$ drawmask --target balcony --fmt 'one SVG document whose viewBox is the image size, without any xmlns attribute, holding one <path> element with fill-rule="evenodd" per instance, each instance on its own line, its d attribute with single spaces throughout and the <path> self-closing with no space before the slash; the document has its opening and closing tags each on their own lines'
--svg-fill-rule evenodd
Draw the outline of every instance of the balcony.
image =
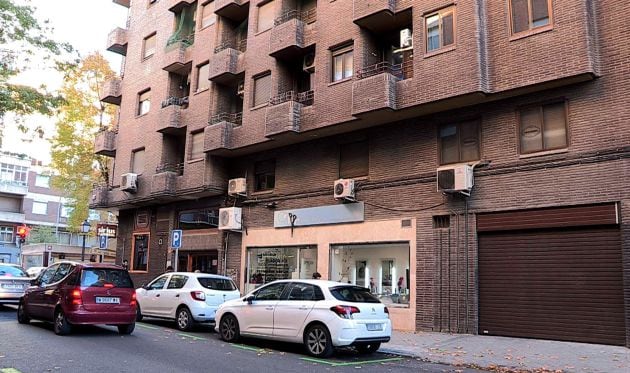
<svg viewBox="0 0 630 373">
<path fill-rule="evenodd" d="M 127 52 L 128 36 L 127 29 L 120 28 L 116 28 L 108 34 L 107 46 L 106 50 L 125 56 Z"/>
<path fill-rule="evenodd" d="M 231 149 L 231 139 L 233 127 L 242 125 L 242 113 L 220 113 L 212 117 L 209 125 L 204 130 L 204 152 L 213 153 L 220 153 Z"/>
<path fill-rule="evenodd" d="M 215 48 L 215 53 L 210 63 L 209 70 L 209 79 L 214 82 L 224 84 L 236 78 L 240 74 L 244 72 L 243 59 L 243 53 L 247 47 L 247 40 L 246 39 L 238 43 L 223 43 Z"/>
<path fill-rule="evenodd" d="M 25 214 L 21 213 L 10 212 L 4 211 L 0 211 L 0 221 L 9 222 L 13 223 L 20 224 L 25 222 Z"/>
<path fill-rule="evenodd" d="M 153 196 L 160 195 L 171 195 L 175 194 L 177 187 L 177 177 L 183 175 L 183 163 L 166 163 L 159 165 L 156 169 L 156 173 L 152 176 L 151 193 Z"/>
<path fill-rule="evenodd" d="M 100 91 L 100 101 L 116 105 L 120 105 L 121 101 L 122 91 L 122 82 L 119 78 L 114 78 L 106 81 L 103 85 Z"/>
<path fill-rule="evenodd" d="M 4 180 L 0 180 L 0 194 L 9 194 L 23 196 L 27 195 L 28 191 L 28 186 L 24 183 L 13 181 Z"/>
<path fill-rule="evenodd" d="M 407 77 L 412 74 L 412 62 L 408 60 L 405 64 L 393 65 L 387 62 L 382 62 L 357 71 L 357 79 L 353 83 L 353 92 L 352 115 L 356 115 L 369 112 L 381 110 L 396 110 L 396 82 Z"/>
<path fill-rule="evenodd" d="M 182 118 L 182 110 L 188 106 L 188 97 L 179 98 L 175 97 L 170 97 L 169 99 L 162 101 L 160 115 L 159 115 L 157 132 L 165 134 L 172 134 L 182 131 L 180 130 L 186 126 Z"/>
<path fill-rule="evenodd" d="M 123 6 L 127 8 L 131 7 L 130 6 L 131 0 L 113 0 L 113 3 Z"/>
<path fill-rule="evenodd" d="M 292 90 L 270 99 L 270 104 L 266 111 L 265 126 L 265 137 L 271 137 L 276 136 L 281 134 L 296 133 L 300 132 L 303 108 L 313 105 L 314 93 L 312 90 L 300 93 L 296 93 Z"/>
<path fill-rule="evenodd" d="M 97 133 L 95 137 L 94 146 L 94 150 L 95 154 L 102 155 L 110 157 L 114 157 L 116 152 L 116 131 L 105 130 Z"/>
<path fill-rule="evenodd" d="M 185 7 L 192 5 L 192 3 L 196 2 L 196 0 L 168 0 L 168 5 L 167 3 L 168 10 L 175 13 L 179 12 Z"/>
<path fill-rule="evenodd" d="M 230 19 L 234 21 L 242 21 L 247 17 L 248 13 L 248 8 L 249 0 L 215 0 L 215 14 Z"/>
<path fill-rule="evenodd" d="M 191 70 L 192 64 L 192 56 L 189 48 L 192 44 L 194 40 L 194 35 L 190 35 L 187 38 L 175 40 L 169 40 L 163 61 L 163 70 L 182 75 L 186 75 Z"/>
<path fill-rule="evenodd" d="M 278 18 L 274 20 L 274 26 L 271 32 L 270 43 L 270 49 L 269 53 L 273 58 L 289 59 L 301 54 L 301 50 L 305 48 L 308 43 L 306 35 L 308 24 L 314 22 L 316 18 L 316 8 L 309 11 L 303 12 L 295 10 L 288 11 Z"/>
<path fill-rule="evenodd" d="M 97 185 L 93 187 L 92 192 L 90 199 L 89 206 L 91 208 L 107 207 L 109 200 L 109 187 L 106 185 Z"/>
<path fill-rule="evenodd" d="M 388 27 L 387 25 L 392 23 L 394 19 L 396 0 L 354 0 L 354 5 L 353 22 L 361 27 L 369 30 L 376 31 Z"/>
</svg>

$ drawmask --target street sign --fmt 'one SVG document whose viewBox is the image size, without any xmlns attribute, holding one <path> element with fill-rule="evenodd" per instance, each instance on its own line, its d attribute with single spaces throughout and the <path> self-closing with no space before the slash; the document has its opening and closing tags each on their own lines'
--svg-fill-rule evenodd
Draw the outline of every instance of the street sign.
<svg viewBox="0 0 630 373">
<path fill-rule="evenodd" d="M 108 236 L 104 235 L 100 235 L 102 236 L 99 236 L 99 249 L 103 249 L 103 250 L 107 249 L 108 240 Z"/>
<path fill-rule="evenodd" d="M 171 236 L 171 247 L 174 249 L 180 249 L 181 247 L 182 234 L 182 230 L 173 230 Z"/>
</svg>

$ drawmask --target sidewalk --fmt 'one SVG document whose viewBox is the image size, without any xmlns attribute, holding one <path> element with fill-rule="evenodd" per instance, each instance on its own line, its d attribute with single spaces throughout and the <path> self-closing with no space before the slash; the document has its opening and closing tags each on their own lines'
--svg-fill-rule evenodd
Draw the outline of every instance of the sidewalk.
<svg viewBox="0 0 630 373">
<path fill-rule="evenodd" d="M 431 362 L 495 369 L 500 372 L 546 372 L 594 372 L 608 373 L 621 372 L 630 372 L 630 349 L 625 347 L 568 342 L 461 334 L 451 334 L 428 332 L 398 332 L 394 331 L 390 342 L 383 344 L 379 351 L 411 356 Z"/>
</svg>

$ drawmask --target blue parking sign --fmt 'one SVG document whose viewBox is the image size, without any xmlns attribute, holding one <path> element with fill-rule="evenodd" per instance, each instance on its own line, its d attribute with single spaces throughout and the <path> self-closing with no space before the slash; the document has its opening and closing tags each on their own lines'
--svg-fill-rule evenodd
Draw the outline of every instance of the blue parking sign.
<svg viewBox="0 0 630 373">
<path fill-rule="evenodd" d="M 99 249 L 107 249 L 108 237 L 104 235 L 100 236 L 99 237 Z"/>
<path fill-rule="evenodd" d="M 171 236 L 171 246 L 173 249 L 177 249 L 181 248 L 182 232 L 182 230 L 173 230 Z"/>
</svg>

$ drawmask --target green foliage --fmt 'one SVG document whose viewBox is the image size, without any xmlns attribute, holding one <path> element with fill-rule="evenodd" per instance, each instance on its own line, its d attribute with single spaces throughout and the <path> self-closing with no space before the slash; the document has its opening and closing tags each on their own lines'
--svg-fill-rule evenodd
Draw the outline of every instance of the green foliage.
<svg viewBox="0 0 630 373">
<path fill-rule="evenodd" d="M 55 234 L 54 228 L 49 226 L 35 226 L 30 232 L 27 239 L 29 244 L 46 243 L 53 243 L 57 242 Z"/>
</svg>

